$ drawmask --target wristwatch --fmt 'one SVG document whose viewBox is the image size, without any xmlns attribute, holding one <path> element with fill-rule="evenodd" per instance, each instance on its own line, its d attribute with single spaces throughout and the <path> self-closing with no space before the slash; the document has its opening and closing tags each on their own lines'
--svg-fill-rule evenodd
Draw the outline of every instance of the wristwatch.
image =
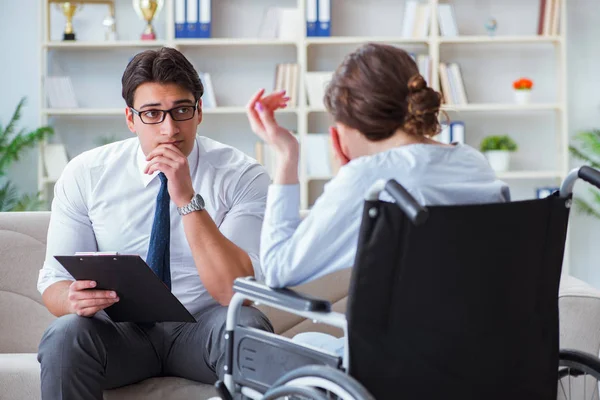
<svg viewBox="0 0 600 400">
<path fill-rule="evenodd" d="M 188 204 L 182 207 L 177 207 L 178 214 L 183 216 L 195 211 L 201 211 L 205 209 L 205 204 L 204 200 L 201 195 L 196 193 L 192 198 L 191 202 Z"/>
</svg>

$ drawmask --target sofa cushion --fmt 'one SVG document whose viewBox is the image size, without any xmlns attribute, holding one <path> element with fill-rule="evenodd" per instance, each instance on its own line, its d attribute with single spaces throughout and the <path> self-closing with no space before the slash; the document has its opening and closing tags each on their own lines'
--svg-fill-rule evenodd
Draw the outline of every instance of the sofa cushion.
<svg viewBox="0 0 600 400">
<path fill-rule="evenodd" d="M 40 392 L 40 368 L 36 354 L 0 354 L 0 398 L 4 399 L 19 400 L 25 400 L 38 399 L 41 397 Z"/>
<path fill-rule="evenodd" d="M 148 400 L 169 399 L 176 400 L 199 399 L 207 399 L 217 395 L 213 386 L 187 380 L 182 378 L 168 377 L 146 379 L 148 380 L 121 388 L 105 391 L 104 400 L 119 400 L 124 399 L 133 400 L 140 399 Z M 0 387 L 2 391 L 0 397 L 13 400 L 31 400 L 40 398 L 40 368 L 36 354 L 0 354 Z"/>
</svg>

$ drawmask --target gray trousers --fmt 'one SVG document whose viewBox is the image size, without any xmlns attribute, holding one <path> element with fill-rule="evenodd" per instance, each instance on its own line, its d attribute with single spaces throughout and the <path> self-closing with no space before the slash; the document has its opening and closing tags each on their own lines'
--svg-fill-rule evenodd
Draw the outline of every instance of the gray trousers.
<svg viewBox="0 0 600 400">
<path fill-rule="evenodd" d="M 152 324 L 114 323 L 103 311 L 90 318 L 70 314 L 56 319 L 45 332 L 39 347 L 38 360 L 41 364 L 41 391 L 43 400 L 66 399 L 89 400 L 101 400 L 105 389 L 116 388 L 158 376 L 175 376 L 209 384 L 216 382 L 218 374 L 222 377 L 225 352 L 224 335 L 227 307 L 215 306 L 204 311 L 197 316 L 197 323 L 175 323 L 169 322 Z M 252 307 L 242 307 L 238 324 L 272 332 L 272 325 L 264 314 Z"/>
</svg>

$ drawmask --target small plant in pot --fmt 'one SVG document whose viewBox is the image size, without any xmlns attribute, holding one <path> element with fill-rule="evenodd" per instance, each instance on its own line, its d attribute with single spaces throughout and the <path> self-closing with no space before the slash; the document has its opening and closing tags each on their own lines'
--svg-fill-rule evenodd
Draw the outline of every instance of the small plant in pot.
<svg viewBox="0 0 600 400">
<path fill-rule="evenodd" d="M 494 136 L 489 136 L 484 138 L 480 145 L 480 149 L 485 155 L 493 170 L 497 172 L 503 172 L 509 170 L 510 160 L 510 156 L 512 152 L 516 151 L 518 147 L 514 140 L 507 135 L 496 135 Z"/>
<path fill-rule="evenodd" d="M 522 105 L 530 103 L 531 96 L 531 92 L 533 87 L 533 81 L 527 78 L 521 78 L 513 82 L 513 87 L 515 91 L 515 99 L 516 103 Z"/>
</svg>

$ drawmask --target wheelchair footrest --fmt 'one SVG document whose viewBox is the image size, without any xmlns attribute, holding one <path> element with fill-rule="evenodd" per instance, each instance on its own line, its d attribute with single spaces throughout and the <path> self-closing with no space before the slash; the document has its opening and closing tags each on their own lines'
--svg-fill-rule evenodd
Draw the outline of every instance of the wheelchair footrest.
<svg viewBox="0 0 600 400">
<path fill-rule="evenodd" d="M 342 361 L 341 357 L 302 345 L 287 338 L 252 328 L 237 326 L 234 331 L 234 340 L 233 379 L 236 384 L 249 387 L 262 392 L 266 391 L 281 376 L 290 371 L 306 365 L 328 365 L 340 370 Z"/>
</svg>

